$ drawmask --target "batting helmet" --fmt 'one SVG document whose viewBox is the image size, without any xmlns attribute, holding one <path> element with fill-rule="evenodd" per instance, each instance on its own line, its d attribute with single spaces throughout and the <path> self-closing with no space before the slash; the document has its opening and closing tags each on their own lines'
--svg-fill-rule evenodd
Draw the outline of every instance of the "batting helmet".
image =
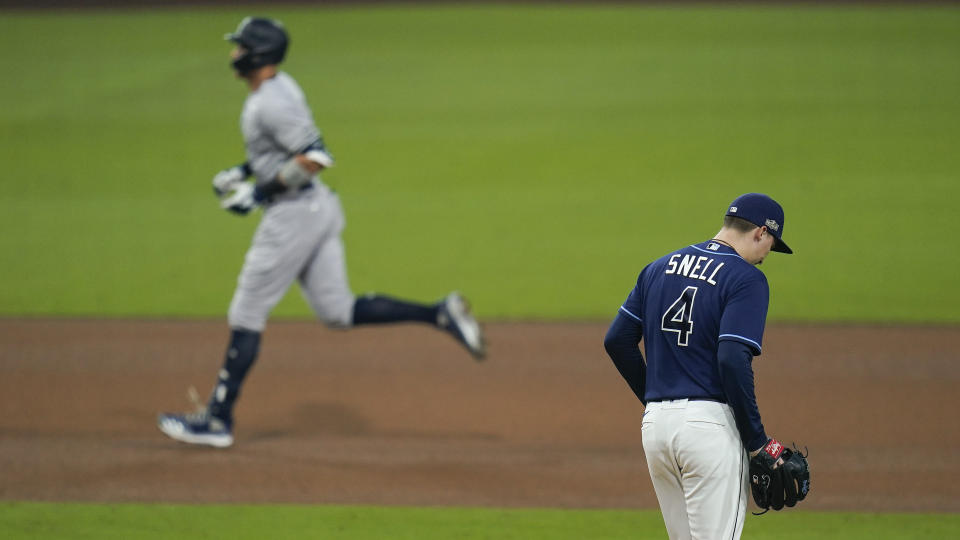
<svg viewBox="0 0 960 540">
<path fill-rule="evenodd" d="M 257 17 L 246 17 L 241 22 L 235 32 L 225 35 L 225 39 L 234 42 L 242 48 L 241 55 L 232 61 L 232 65 L 239 73 L 244 74 L 262 66 L 281 63 L 284 58 L 289 42 L 288 36 L 282 24 L 278 21 L 272 19 Z"/>
</svg>

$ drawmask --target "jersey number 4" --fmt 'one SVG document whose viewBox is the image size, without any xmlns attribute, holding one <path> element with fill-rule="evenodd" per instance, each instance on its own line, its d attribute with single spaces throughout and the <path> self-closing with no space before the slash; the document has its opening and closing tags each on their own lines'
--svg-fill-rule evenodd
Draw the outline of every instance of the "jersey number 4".
<svg viewBox="0 0 960 540">
<path fill-rule="evenodd" d="M 677 346 L 687 346 L 689 336 L 693 331 L 694 324 L 692 318 L 692 312 L 695 298 L 698 288 L 693 286 L 688 286 L 666 311 L 662 318 L 661 330 L 668 332 L 677 332 Z"/>
</svg>

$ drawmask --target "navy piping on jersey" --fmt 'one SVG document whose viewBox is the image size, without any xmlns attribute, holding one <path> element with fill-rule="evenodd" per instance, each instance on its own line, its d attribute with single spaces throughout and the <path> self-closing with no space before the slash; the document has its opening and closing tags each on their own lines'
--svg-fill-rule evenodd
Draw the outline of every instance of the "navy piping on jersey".
<svg viewBox="0 0 960 540">
<path fill-rule="evenodd" d="M 624 307 L 622 305 L 619 309 L 636 320 L 642 323 L 643 321 L 641 318 L 632 313 Z"/>
<path fill-rule="evenodd" d="M 740 461 L 740 469 L 738 477 L 738 495 L 735 501 L 736 506 L 734 514 L 738 517 L 735 518 L 735 525 L 731 535 L 731 540 L 736 539 L 737 524 L 739 521 L 739 502 L 742 495 L 743 487 L 743 479 L 744 465 L 743 467 L 744 460 L 741 454 Z M 744 516 L 745 518 L 745 511 Z"/>
</svg>

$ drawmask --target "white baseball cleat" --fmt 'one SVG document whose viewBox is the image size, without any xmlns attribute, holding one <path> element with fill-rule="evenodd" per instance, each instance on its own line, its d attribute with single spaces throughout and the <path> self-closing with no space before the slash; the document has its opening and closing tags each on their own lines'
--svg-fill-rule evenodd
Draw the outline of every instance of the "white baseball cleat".
<svg viewBox="0 0 960 540">
<path fill-rule="evenodd" d="M 467 301 L 459 292 L 451 292 L 440 305 L 438 316 L 438 325 L 449 332 L 466 347 L 476 360 L 482 360 L 485 356 L 485 341 L 481 327 L 472 314 Z"/>
<path fill-rule="evenodd" d="M 205 411 L 183 414 L 158 414 L 157 424 L 159 429 L 168 436 L 174 439 L 185 443 L 211 446 L 219 448 L 225 448 L 231 446 L 234 440 L 232 434 L 231 426 L 222 420 L 210 415 Z"/>
</svg>

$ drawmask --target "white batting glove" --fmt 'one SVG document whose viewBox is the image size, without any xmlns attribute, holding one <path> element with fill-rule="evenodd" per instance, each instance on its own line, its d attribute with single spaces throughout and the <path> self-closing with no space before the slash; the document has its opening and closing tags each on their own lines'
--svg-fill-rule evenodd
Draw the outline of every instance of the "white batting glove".
<svg viewBox="0 0 960 540">
<path fill-rule="evenodd" d="M 222 197 L 228 193 L 235 190 L 239 184 L 246 179 L 246 175 L 242 166 L 236 166 L 231 168 L 220 171 L 214 177 L 212 181 L 214 191 L 218 197 Z"/>
<path fill-rule="evenodd" d="M 258 204 L 254 197 L 254 185 L 250 182 L 241 181 L 236 184 L 232 193 L 228 196 L 221 200 L 221 208 L 225 209 L 236 214 L 245 215 L 255 208 Z"/>
</svg>

